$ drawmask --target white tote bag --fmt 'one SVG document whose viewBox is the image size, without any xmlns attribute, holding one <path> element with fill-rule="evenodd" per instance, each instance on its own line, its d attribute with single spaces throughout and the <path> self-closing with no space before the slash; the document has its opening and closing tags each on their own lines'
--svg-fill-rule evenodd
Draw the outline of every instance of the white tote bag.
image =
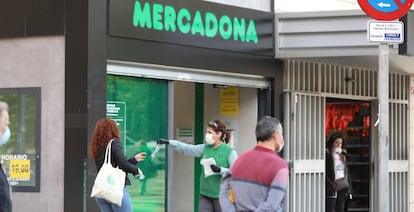
<svg viewBox="0 0 414 212">
<path fill-rule="evenodd" d="M 104 162 L 95 179 L 91 194 L 91 197 L 102 198 L 106 200 L 119 206 L 121 206 L 123 196 L 123 192 L 125 181 L 125 177 L 126 173 L 121 169 L 117 167 L 115 168 L 112 166 L 110 161 L 111 157 L 111 147 L 112 139 L 108 144 L 106 149 L 105 158 Z"/>
</svg>

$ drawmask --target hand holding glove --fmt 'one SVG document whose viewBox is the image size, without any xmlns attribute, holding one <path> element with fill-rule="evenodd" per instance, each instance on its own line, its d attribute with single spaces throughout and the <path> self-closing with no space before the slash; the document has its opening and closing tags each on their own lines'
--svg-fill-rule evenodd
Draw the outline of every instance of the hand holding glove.
<svg viewBox="0 0 414 212">
<path fill-rule="evenodd" d="M 168 139 L 160 138 L 157 140 L 157 144 L 167 144 L 168 145 L 169 144 L 169 140 Z"/>
<path fill-rule="evenodd" d="M 210 166 L 213 172 L 218 173 L 222 170 L 221 169 L 219 166 L 212 164 Z"/>
</svg>

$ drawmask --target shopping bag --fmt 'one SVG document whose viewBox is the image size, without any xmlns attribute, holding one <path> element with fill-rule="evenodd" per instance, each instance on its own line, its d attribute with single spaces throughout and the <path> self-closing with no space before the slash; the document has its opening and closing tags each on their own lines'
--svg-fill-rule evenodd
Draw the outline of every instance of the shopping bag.
<svg viewBox="0 0 414 212">
<path fill-rule="evenodd" d="M 349 184 L 346 178 L 342 178 L 335 180 L 333 183 L 333 187 L 334 191 L 341 191 L 345 189 L 348 189 L 349 188 Z"/>
<path fill-rule="evenodd" d="M 91 197 L 102 198 L 106 200 L 119 206 L 121 206 L 123 195 L 125 180 L 126 173 L 122 169 L 116 168 L 112 166 L 110 161 L 111 155 L 111 147 L 112 139 L 108 144 L 106 149 L 104 162 L 95 179 L 91 194 Z"/>
<path fill-rule="evenodd" d="M 228 186 L 228 192 L 227 190 L 228 197 L 231 203 L 234 204 L 235 204 L 236 200 L 233 190 L 230 183 L 231 183 L 231 177 L 229 177 Z"/>
</svg>

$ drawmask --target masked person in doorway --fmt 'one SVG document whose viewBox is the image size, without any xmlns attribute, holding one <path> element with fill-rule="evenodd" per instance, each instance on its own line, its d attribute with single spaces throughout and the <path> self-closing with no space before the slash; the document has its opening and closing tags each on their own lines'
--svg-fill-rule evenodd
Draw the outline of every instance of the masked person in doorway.
<svg viewBox="0 0 414 212">
<path fill-rule="evenodd" d="M 1 161 L 0 163 L 0 212 L 11 212 L 12 210 L 11 193 L 11 189 L 9 185 L 8 181 L 2 166 Z M 8 105 L 6 102 L 0 101 L 0 148 L 1 150 L 1 145 L 5 144 L 9 139 L 11 135 L 11 133 L 9 127 L 9 120 Z"/>
<path fill-rule="evenodd" d="M 326 199 L 326 212 L 343 212 L 347 211 L 346 207 L 346 201 L 352 198 L 352 187 L 349 170 L 346 159 L 346 155 L 345 142 L 343 137 L 341 133 L 333 133 L 328 139 L 326 146 Z"/>
<path fill-rule="evenodd" d="M 284 146 L 283 131 L 281 123 L 275 118 L 269 116 L 265 116 L 256 124 L 256 139 L 257 143 L 254 148 L 242 154 L 234 163 L 227 174 L 223 178 L 221 183 L 220 196 L 219 200 L 223 210 L 227 212 L 246 211 L 262 211 L 283 212 L 285 209 L 284 200 L 288 183 L 288 167 L 286 161 L 275 153 L 280 152 Z"/>
<path fill-rule="evenodd" d="M 167 144 L 176 151 L 188 156 L 197 157 L 202 158 L 201 163 L 203 166 L 200 177 L 200 187 L 199 212 L 222 212 L 218 198 L 219 196 L 220 182 L 222 177 L 237 158 L 237 152 L 227 144 L 230 139 L 231 133 L 226 128 L 223 122 L 219 120 L 209 121 L 206 129 L 205 140 L 205 144 L 196 144 L 198 145 L 187 144 L 176 140 L 158 139 L 157 144 Z"/>
</svg>

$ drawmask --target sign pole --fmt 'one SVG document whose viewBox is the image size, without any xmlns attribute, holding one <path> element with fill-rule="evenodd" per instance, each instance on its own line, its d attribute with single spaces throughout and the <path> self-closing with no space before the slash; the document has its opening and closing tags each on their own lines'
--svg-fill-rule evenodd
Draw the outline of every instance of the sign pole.
<svg viewBox="0 0 414 212">
<path fill-rule="evenodd" d="M 382 212 L 386 212 L 390 211 L 390 206 L 389 162 L 389 43 L 402 43 L 404 38 L 403 22 L 394 22 L 405 15 L 410 9 L 414 0 L 394 1 L 388 1 L 385 3 L 380 0 L 357 0 L 363 11 L 369 16 L 377 20 L 368 22 L 368 40 L 372 42 L 379 42 L 379 59 L 378 88 L 379 106 L 378 110 L 379 122 L 374 123 L 378 128 L 378 143 L 375 149 L 375 161 L 374 182 L 376 194 L 374 203 L 375 211 Z"/>
<path fill-rule="evenodd" d="M 379 109 L 378 146 L 377 162 L 378 170 L 378 182 L 377 190 L 378 198 L 376 202 L 376 211 L 381 212 L 389 212 L 389 167 L 388 169 L 389 161 L 389 94 L 389 45 L 386 43 L 380 43 L 379 46 L 379 63 L 378 86 L 379 105 Z"/>
</svg>

